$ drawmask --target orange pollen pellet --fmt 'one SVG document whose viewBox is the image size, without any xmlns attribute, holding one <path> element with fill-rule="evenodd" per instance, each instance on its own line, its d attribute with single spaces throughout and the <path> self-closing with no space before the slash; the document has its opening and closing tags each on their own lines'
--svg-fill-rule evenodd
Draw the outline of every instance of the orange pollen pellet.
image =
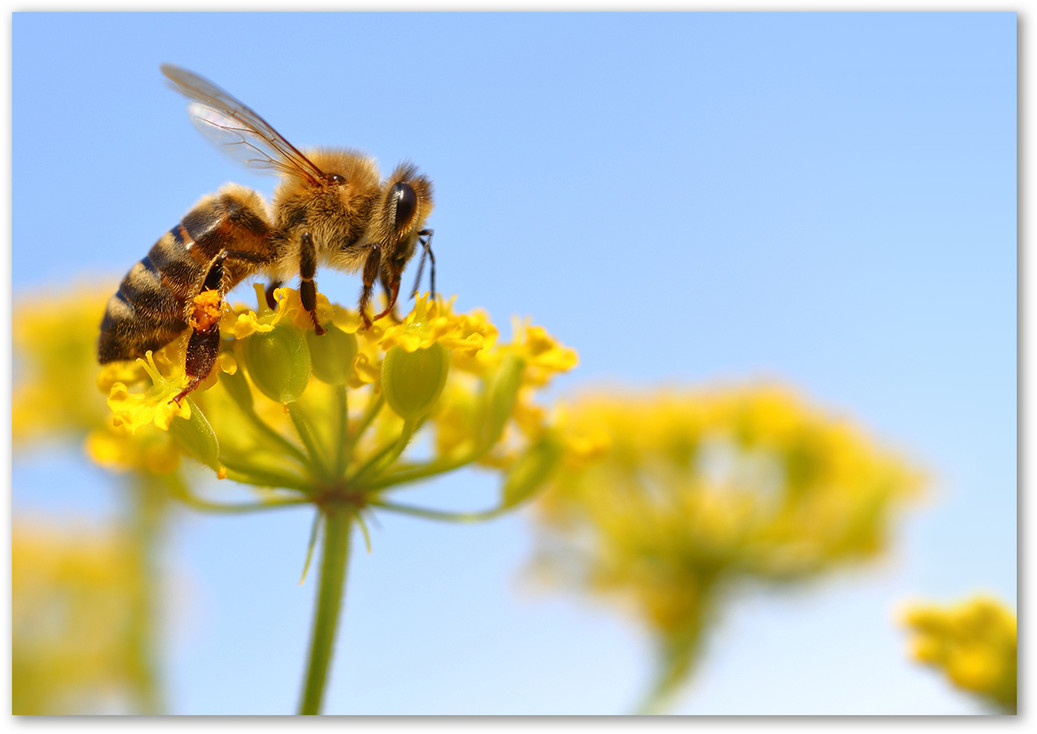
<svg viewBox="0 0 1037 734">
<path fill-rule="evenodd" d="M 206 331 L 219 321 L 221 313 L 220 307 L 221 299 L 218 290 L 208 290 L 202 292 L 193 299 L 193 308 L 189 323 L 192 328 L 199 331 Z"/>
</svg>

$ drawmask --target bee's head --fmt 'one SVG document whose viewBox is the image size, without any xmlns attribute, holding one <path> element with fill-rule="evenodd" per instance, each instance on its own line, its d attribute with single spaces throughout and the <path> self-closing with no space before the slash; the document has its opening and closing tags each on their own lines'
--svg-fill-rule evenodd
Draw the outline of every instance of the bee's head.
<svg viewBox="0 0 1037 734">
<path fill-rule="evenodd" d="M 383 261 L 398 273 L 413 253 L 417 239 L 433 207 L 432 185 L 428 178 L 418 174 L 415 166 L 404 163 L 399 165 L 382 185 L 382 193 L 372 217 L 368 235 L 369 240 L 381 246 L 383 250 Z"/>
</svg>

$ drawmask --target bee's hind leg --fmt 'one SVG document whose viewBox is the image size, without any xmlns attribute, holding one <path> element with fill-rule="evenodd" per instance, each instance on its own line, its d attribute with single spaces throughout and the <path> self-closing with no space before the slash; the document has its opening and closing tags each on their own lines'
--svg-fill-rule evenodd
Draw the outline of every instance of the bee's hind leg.
<svg viewBox="0 0 1037 734">
<path fill-rule="evenodd" d="M 223 251 L 216 257 L 207 274 L 201 291 L 193 300 L 189 321 L 192 331 L 186 350 L 185 372 L 189 379 L 188 385 L 172 400 L 177 403 L 195 389 L 211 372 L 219 353 L 220 343 L 220 334 L 219 323 L 222 298 L 224 263 L 228 256 L 227 251 Z"/>
<path fill-rule="evenodd" d="M 301 237 L 300 260 L 300 288 L 299 293 L 302 305 L 310 315 L 317 335 L 323 335 L 325 330 L 318 321 L 316 310 L 316 285 L 314 280 L 316 269 L 316 252 L 312 237 L 309 232 L 303 232 Z"/>
<path fill-rule="evenodd" d="M 189 379 L 188 385 L 172 400 L 178 403 L 208 377 L 214 366 L 220 350 L 220 333 L 219 324 L 224 293 L 224 265 L 226 260 L 240 260 L 259 264 L 267 261 L 264 255 L 246 251 L 232 250 L 222 250 L 212 262 L 199 293 L 191 302 L 191 311 L 187 318 L 192 331 L 186 350 L 185 363 L 185 372 Z"/>
</svg>

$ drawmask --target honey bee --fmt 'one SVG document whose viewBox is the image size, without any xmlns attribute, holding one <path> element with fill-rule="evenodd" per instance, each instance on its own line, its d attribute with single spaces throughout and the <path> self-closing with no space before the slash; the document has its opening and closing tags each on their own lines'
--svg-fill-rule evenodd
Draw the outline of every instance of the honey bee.
<svg viewBox="0 0 1037 734">
<path fill-rule="evenodd" d="M 254 111 L 221 88 L 194 73 L 170 64 L 160 67 L 175 89 L 190 99 L 188 114 L 197 128 L 229 154 L 252 168 L 263 169 L 280 175 L 270 208 L 257 192 L 231 182 L 199 200 L 124 277 L 116 294 L 109 300 L 101 326 L 98 347 L 99 363 L 136 358 L 167 344 L 191 329 L 184 360 L 189 385 L 174 399 L 178 402 L 211 373 L 220 347 L 218 307 L 226 293 L 249 276 L 268 276 L 267 300 L 272 300 L 273 288 L 299 274 L 301 304 L 310 314 L 317 334 L 325 333 L 316 315 L 316 269 L 319 264 L 349 272 L 363 272 L 359 311 L 367 329 L 373 322 L 367 311 L 376 277 L 387 293 L 388 306 L 374 320 L 391 313 L 397 299 L 402 271 L 420 244 L 422 251 L 414 293 L 419 285 L 426 258 L 430 261 L 430 288 L 435 295 L 435 262 L 431 247 L 432 230 L 423 227 L 433 206 L 431 182 L 409 163 L 401 163 L 384 181 L 373 159 L 356 150 L 323 148 L 300 152 Z"/>
</svg>

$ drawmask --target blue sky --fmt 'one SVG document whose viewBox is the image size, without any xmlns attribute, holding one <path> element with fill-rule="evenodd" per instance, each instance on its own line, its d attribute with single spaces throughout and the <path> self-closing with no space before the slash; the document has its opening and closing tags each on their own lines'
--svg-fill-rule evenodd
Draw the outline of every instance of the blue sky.
<svg viewBox="0 0 1037 734">
<path fill-rule="evenodd" d="M 708 385 L 762 377 L 781 379 L 914 458 L 934 476 L 931 499 L 900 527 L 893 557 L 883 565 L 779 598 L 755 592 L 725 618 L 678 713 L 969 713 L 979 709 L 907 660 L 893 613 L 900 600 L 921 596 L 949 602 L 983 589 L 1014 605 L 1016 592 L 1016 18 L 1014 14 L 847 14 L 529 15 L 15 14 L 13 25 L 13 282 L 15 297 L 87 278 L 117 279 L 203 194 L 232 179 L 270 195 L 274 180 L 241 169 L 197 134 L 157 67 L 169 61 L 203 73 L 248 103 L 296 144 L 362 147 L 387 169 L 406 157 L 435 182 L 437 281 L 462 309 L 485 307 L 498 323 L 527 314 L 581 354 L 580 368 L 558 382 L 556 396 L 600 383 Z M 355 555 L 327 710 L 338 713 L 624 713 L 649 678 L 650 650 L 638 631 L 609 609 L 557 595 L 530 595 L 520 581 L 533 536 L 524 516 L 470 529 L 385 517 L 374 534 L 375 553 Z M 167 560 L 181 580 L 167 644 L 172 705 L 179 713 L 286 713 L 296 706 L 314 588 L 296 585 L 310 527 L 307 512 L 252 518 L 178 516 Z M 14 511 L 75 507 L 102 514 L 111 502 L 110 480 L 69 449 L 59 457 L 28 457 L 13 464 Z M 488 478 L 473 473 L 429 492 L 457 504 L 493 492 Z M 349 304 L 359 289 L 357 277 L 321 272 L 321 290 Z"/>
</svg>

